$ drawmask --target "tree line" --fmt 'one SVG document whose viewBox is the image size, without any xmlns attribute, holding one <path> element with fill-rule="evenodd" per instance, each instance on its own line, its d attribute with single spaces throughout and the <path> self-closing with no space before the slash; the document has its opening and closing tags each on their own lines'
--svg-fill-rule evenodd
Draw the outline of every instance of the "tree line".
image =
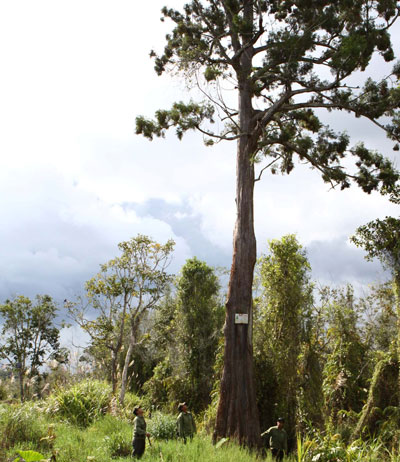
<svg viewBox="0 0 400 462">
<path fill-rule="evenodd" d="M 293 234 L 269 242 L 268 250 L 257 261 L 254 288 L 253 350 L 256 396 L 261 428 L 269 428 L 280 415 L 286 418 L 290 445 L 294 445 L 296 433 L 328 429 L 341 432 L 344 438 L 350 439 L 382 432 L 390 442 L 393 437 L 389 430 L 397 424 L 397 408 L 399 399 L 398 348 L 398 317 L 395 291 L 391 281 L 371 286 L 367 294 L 356 296 L 350 283 L 343 287 L 318 287 L 311 279 L 311 269 L 306 252 Z M 175 410 L 176 403 L 185 399 L 197 415 L 202 416 L 206 428 L 212 431 L 215 424 L 223 368 L 224 344 L 223 332 L 225 291 L 222 284 L 223 273 L 195 257 L 187 260 L 176 277 L 166 271 L 175 245 L 171 240 L 162 245 L 146 236 L 139 235 L 119 245 L 120 255 L 100 266 L 100 271 L 85 283 L 85 295 L 65 305 L 70 315 L 88 335 L 89 342 L 78 360 L 88 366 L 86 375 L 110 381 L 114 395 L 122 402 L 127 390 L 136 392 L 149 410 Z M 65 377 L 67 353 L 59 344 L 60 325 L 56 325 L 57 306 L 49 296 L 38 296 L 35 301 L 19 296 L 0 305 L 2 328 L 1 357 L 8 362 L 8 372 L 18 377 L 20 399 L 44 396 L 47 383 L 57 384 L 61 380 L 77 380 Z M 47 360 L 52 360 L 51 367 L 42 367 Z M 24 381 L 34 380 L 28 389 Z"/>
</svg>

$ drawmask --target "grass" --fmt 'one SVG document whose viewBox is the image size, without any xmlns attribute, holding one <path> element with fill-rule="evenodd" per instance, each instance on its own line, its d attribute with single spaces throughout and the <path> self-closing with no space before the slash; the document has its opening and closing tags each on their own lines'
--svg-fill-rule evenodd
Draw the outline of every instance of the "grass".
<svg viewBox="0 0 400 462">
<path fill-rule="evenodd" d="M 50 458 L 53 451 L 57 454 L 57 462 L 115 462 L 130 461 L 132 430 L 132 423 L 126 419 L 109 415 L 102 416 L 87 427 L 74 425 L 67 421 L 56 420 L 56 417 L 41 412 L 40 406 L 24 406 L 0 407 L 0 435 L 2 435 L 0 451 L 0 462 L 11 462 L 17 457 L 17 450 L 30 450 L 42 453 L 46 458 Z M 218 448 L 212 445 L 210 437 L 199 435 L 186 444 L 177 440 L 165 440 L 152 438 L 152 445 L 147 444 L 145 453 L 141 461 L 146 462 L 230 462 L 234 461 L 249 462 L 272 461 L 268 452 L 267 458 L 262 458 L 234 444 L 226 443 Z M 400 462 L 400 457 L 389 453 L 381 443 L 371 441 L 367 443 L 359 441 L 348 447 L 338 441 L 298 440 L 297 453 L 284 460 L 288 462 L 384 462 Z M 157 424 L 157 418 L 152 422 L 148 418 L 149 428 Z M 167 415 L 166 423 L 173 418 Z"/>
<path fill-rule="evenodd" d="M 32 450 L 41 452 L 45 457 L 50 458 L 53 450 L 57 452 L 57 462 L 119 462 L 132 460 L 130 456 L 132 433 L 132 424 L 113 416 L 107 415 L 102 417 L 86 428 L 72 425 L 67 422 L 61 422 L 47 421 L 48 426 L 54 425 L 55 438 L 50 446 L 43 450 L 43 444 L 38 441 L 25 441 L 19 442 L 4 452 L 3 457 L 0 453 L 0 462 L 11 461 L 15 459 L 17 450 Z M 235 459 L 244 462 L 254 462 L 260 460 L 254 455 L 236 445 L 228 443 L 217 449 L 213 446 L 209 437 L 203 436 L 196 436 L 193 440 L 185 444 L 177 440 L 156 440 L 152 438 L 151 446 L 147 443 L 145 454 L 140 461 L 147 462 L 190 462 L 194 461 L 211 462 L 230 462 Z M 129 448 L 129 455 L 112 457 L 114 435 L 119 435 Z"/>
</svg>

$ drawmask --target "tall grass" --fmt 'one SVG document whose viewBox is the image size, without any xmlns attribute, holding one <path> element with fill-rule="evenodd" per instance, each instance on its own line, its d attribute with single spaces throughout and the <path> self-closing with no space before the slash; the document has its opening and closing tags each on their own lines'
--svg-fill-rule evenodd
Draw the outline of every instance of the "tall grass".
<svg viewBox="0 0 400 462">
<path fill-rule="evenodd" d="M 132 423 L 118 416 L 107 415 L 102 416 L 86 427 L 72 425 L 66 421 L 59 421 L 42 412 L 39 405 L 0 406 L 0 436 L 2 443 L 0 450 L 0 462 L 7 462 L 16 458 L 18 450 L 31 450 L 41 452 L 48 459 L 53 452 L 57 453 L 57 462 L 126 462 L 130 460 L 132 433 Z M 164 440 L 155 438 L 153 433 L 151 445 L 148 444 L 142 462 L 256 462 L 262 461 L 273 462 L 268 451 L 265 458 L 227 441 L 220 448 L 213 446 L 209 437 L 199 435 L 186 444 L 175 439 Z M 347 446 L 338 435 L 313 435 L 313 437 L 298 440 L 297 451 L 284 460 L 292 462 L 400 462 L 400 456 L 385 449 L 384 443 L 377 440 L 366 442 L 359 440 Z M 153 416 L 154 420 L 148 418 L 149 428 L 155 429 L 160 422 L 172 424 L 174 416 Z M 46 436 L 54 434 L 56 438 L 46 442 Z"/>
<path fill-rule="evenodd" d="M 13 405 L 0 407 L 0 448 L 4 449 L 8 449 L 22 444 L 31 448 L 36 448 L 45 447 L 49 442 L 45 439 L 47 432 L 47 422 L 40 411 L 38 407 L 29 402 L 22 405 Z"/>
</svg>

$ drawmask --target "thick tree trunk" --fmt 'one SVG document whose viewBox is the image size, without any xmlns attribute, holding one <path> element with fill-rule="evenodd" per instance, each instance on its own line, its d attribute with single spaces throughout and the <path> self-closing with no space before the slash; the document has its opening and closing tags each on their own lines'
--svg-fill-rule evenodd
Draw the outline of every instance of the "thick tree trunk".
<svg viewBox="0 0 400 462">
<path fill-rule="evenodd" d="M 260 443 L 260 431 L 256 397 L 253 366 L 252 329 L 252 296 L 253 274 L 256 258 L 256 241 L 254 231 L 253 200 L 254 184 L 254 172 L 253 157 L 256 147 L 256 140 L 253 134 L 253 110 L 251 104 L 251 92 L 248 79 L 244 77 L 239 80 L 239 104 L 241 136 L 238 142 L 237 151 L 237 169 L 236 196 L 237 214 L 233 242 L 233 256 L 226 307 L 226 315 L 224 331 L 225 337 L 224 367 L 220 390 L 220 396 L 214 434 L 214 440 L 224 437 L 231 437 L 250 447 L 258 447 Z M 248 324 L 235 324 L 235 314 L 248 314 Z M 244 56 L 241 65 L 244 75 L 251 64 L 251 55 Z"/>
</svg>

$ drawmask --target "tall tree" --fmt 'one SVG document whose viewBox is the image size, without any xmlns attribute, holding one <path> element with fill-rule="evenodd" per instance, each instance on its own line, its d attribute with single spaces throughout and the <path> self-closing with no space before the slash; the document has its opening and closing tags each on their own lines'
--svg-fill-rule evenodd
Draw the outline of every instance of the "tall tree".
<svg viewBox="0 0 400 462">
<path fill-rule="evenodd" d="M 251 446 L 259 444 L 259 425 L 253 377 L 251 323 L 253 271 L 256 260 L 256 243 L 254 231 L 253 201 L 254 185 L 266 168 L 288 174 L 293 169 L 296 157 L 321 173 L 324 181 L 347 189 L 353 179 L 366 193 L 383 185 L 392 185 L 398 178 L 387 159 L 359 144 L 351 148 L 349 138 L 344 132 L 337 134 L 319 120 L 316 110 L 343 110 L 368 119 L 386 131 L 391 140 L 398 141 L 400 136 L 399 114 L 400 89 L 391 86 L 391 75 L 377 83 L 368 78 L 363 87 L 351 87 L 347 80 L 354 72 L 366 69 L 374 53 L 378 52 L 386 62 L 395 59 L 388 30 L 398 16 L 398 1 L 349 0 L 192 0 L 180 11 L 164 8 L 163 15 L 174 23 L 173 32 L 167 36 L 164 52 L 159 56 L 153 52 L 157 74 L 172 70 L 199 84 L 209 102 L 175 103 L 171 110 L 157 110 L 155 121 L 137 117 L 136 132 L 150 138 L 164 135 L 167 129 L 174 127 L 180 139 L 187 130 L 196 129 L 205 135 L 207 144 L 212 144 L 214 140 L 237 140 L 236 179 L 236 201 L 237 211 L 233 242 L 233 258 L 226 307 L 224 367 L 215 433 L 215 438 L 230 436 Z M 222 100 L 221 81 L 237 92 L 237 105 Z M 220 132 L 213 132 L 212 127 L 216 111 L 225 124 Z M 254 164 L 265 156 L 268 160 L 256 179 Z M 355 166 L 347 171 L 342 159 L 348 156 L 354 158 Z M 248 315 L 249 323 L 235 324 L 236 314 Z M 392 71 L 396 77 L 400 76 L 400 65 Z M 392 118 L 393 122 L 382 122 L 381 116 Z"/>
<path fill-rule="evenodd" d="M 122 255 L 118 259 L 120 268 L 124 277 L 129 281 L 130 287 L 134 302 L 129 307 L 129 311 L 127 311 L 128 331 L 129 331 L 128 345 L 125 357 L 121 383 L 121 389 L 119 399 L 123 404 L 128 380 L 128 371 L 131 360 L 133 350 L 139 339 L 140 334 L 139 327 L 145 315 L 155 306 L 162 296 L 172 277 L 166 271 L 171 259 L 171 254 L 175 244 L 173 240 L 169 240 L 162 245 L 144 235 L 138 235 L 137 237 L 119 244 Z"/>
<path fill-rule="evenodd" d="M 25 400 L 25 379 L 28 375 L 32 377 L 36 376 L 45 361 L 52 358 L 65 360 L 65 351 L 60 347 L 59 338 L 60 332 L 55 323 L 57 312 L 56 304 L 49 295 L 38 295 L 34 302 L 23 296 L 19 296 L 0 305 L 0 315 L 2 319 L 0 358 L 6 360 L 10 366 L 16 370 L 19 378 L 20 394 L 21 401 Z"/>
</svg>

